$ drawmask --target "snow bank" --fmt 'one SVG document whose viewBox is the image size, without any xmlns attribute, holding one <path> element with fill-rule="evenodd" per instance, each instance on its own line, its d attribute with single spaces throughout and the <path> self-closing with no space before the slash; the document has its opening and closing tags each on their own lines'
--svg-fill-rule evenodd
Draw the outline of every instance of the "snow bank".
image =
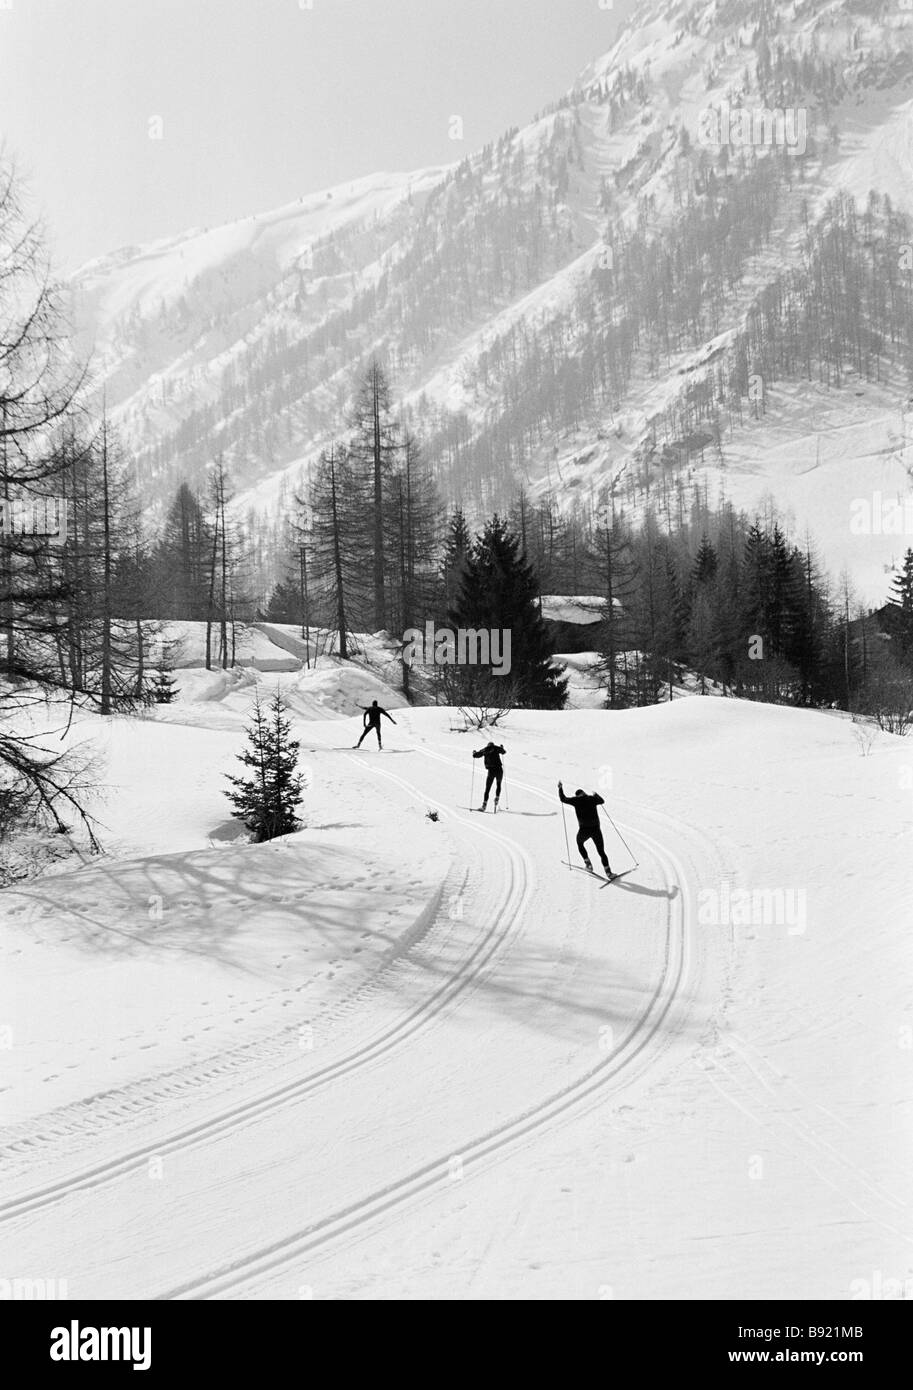
<svg viewBox="0 0 913 1390">
<path fill-rule="evenodd" d="M 571 596 L 543 595 L 541 600 L 543 617 L 549 621 L 582 624 L 589 624 L 601 621 L 606 604 L 605 598 L 600 596 Z"/>
</svg>

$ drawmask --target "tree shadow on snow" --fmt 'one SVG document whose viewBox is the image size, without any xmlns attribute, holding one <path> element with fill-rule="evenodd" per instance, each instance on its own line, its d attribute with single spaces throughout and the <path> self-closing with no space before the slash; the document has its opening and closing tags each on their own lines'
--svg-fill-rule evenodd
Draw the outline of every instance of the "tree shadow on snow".
<svg viewBox="0 0 913 1390">
<path fill-rule="evenodd" d="M 198 956 L 261 980 L 274 980 L 275 958 L 269 950 L 256 960 L 257 919 L 269 912 L 278 931 L 301 930 L 303 947 L 329 948 L 343 956 L 367 923 L 377 918 L 377 881 L 368 874 L 353 848 L 308 844 L 305 856 L 291 837 L 260 846 L 245 846 L 244 855 L 200 850 L 139 860 L 95 861 L 72 874 L 38 880 L 16 893 L 31 908 L 22 923 L 48 941 L 72 944 L 89 953 L 127 958 L 141 950 Z"/>
<path fill-rule="evenodd" d="M 517 942 L 500 971 L 472 983 L 473 996 L 491 1000 L 500 1010 L 541 1035 L 579 1044 L 590 1028 L 597 1057 L 602 1029 L 607 1025 L 617 1028 L 617 1041 L 624 1042 L 656 999 L 656 968 L 645 966 L 644 977 L 629 971 L 618 960 L 566 947 L 555 952 Z M 435 957 L 431 943 L 420 943 L 408 953 L 407 971 L 384 970 L 378 978 L 401 1007 L 415 1007 L 434 990 L 433 981 L 451 978 L 449 963 Z M 663 1021 L 663 1030 L 699 1034 L 707 1024 L 702 1011 L 691 1017 L 692 995 L 679 991 Z M 464 1016 L 468 1029 L 479 1029 L 478 1011 L 468 1007 Z M 459 1010 L 450 1016 L 458 1026 L 462 1020 Z"/>
</svg>

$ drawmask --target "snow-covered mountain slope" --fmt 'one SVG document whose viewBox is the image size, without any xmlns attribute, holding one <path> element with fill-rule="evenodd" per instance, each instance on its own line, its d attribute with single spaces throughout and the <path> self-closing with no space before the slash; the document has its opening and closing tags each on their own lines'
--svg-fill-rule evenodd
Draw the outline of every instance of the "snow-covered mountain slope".
<svg viewBox="0 0 913 1390">
<path fill-rule="evenodd" d="M 84 343 L 97 345 L 99 378 L 136 454 L 138 475 L 149 500 L 162 500 L 183 477 L 198 484 L 217 452 L 225 454 L 244 512 L 279 517 L 322 444 L 343 430 L 355 370 L 372 350 L 380 350 L 449 494 L 478 505 L 507 500 L 522 482 L 574 504 L 643 510 L 660 482 L 727 491 L 749 508 L 770 491 L 836 570 L 846 565 L 872 601 L 884 596 L 883 570 L 903 547 L 883 534 L 850 530 L 851 504 L 880 490 L 891 497 L 909 490 L 906 427 L 912 276 L 894 274 L 913 202 L 913 14 L 896 5 L 850 0 L 644 0 L 610 52 L 595 61 L 553 108 L 451 168 L 361 180 L 237 224 L 110 256 L 77 274 L 73 290 Z M 722 116 L 738 110 L 784 117 L 767 144 L 745 145 Z M 814 497 L 787 460 L 794 441 L 797 456 L 817 458 Z M 831 202 L 842 190 L 856 200 L 858 225 Z M 880 303 L 888 280 L 894 325 Z M 871 191 L 891 198 L 869 209 Z"/>
<path fill-rule="evenodd" d="M 340 286 L 326 286 L 313 305 L 305 303 L 322 245 L 334 238 L 358 244 L 365 276 L 377 275 L 377 260 L 394 245 L 404 223 L 445 171 L 431 170 L 407 174 L 379 174 L 303 197 L 280 209 L 217 228 L 193 231 L 143 247 L 125 248 L 86 265 L 73 277 L 73 305 L 79 337 L 94 354 L 95 365 L 112 405 L 132 441 L 140 444 L 172 432 L 193 411 L 217 396 L 221 381 L 238 360 L 248 363 L 258 344 L 276 331 L 280 316 L 271 311 L 282 290 L 292 287 L 295 320 L 303 331 L 317 323 L 345 296 Z"/>
<path fill-rule="evenodd" d="M 497 732 L 507 749 L 507 814 L 470 815 L 473 736 L 451 731 L 453 710 L 399 710 L 384 753 L 350 750 L 358 723 L 350 717 L 294 718 L 308 777 L 303 831 L 264 847 L 227 840 L 222 777 L 240 746 L 250 690 L 146 719 L 80 720 L 70 734 L 106 753 L 108 857 L 1 894 L 0 1013 L 14 1045 L 3 1047 L 0 1236 L 11 1273 L 66 1280 L 68 1297 L 479 1297 L 851 1299 L 865 1280 L 910 1278 L 909 1053 L 910 947 L 904 896 L 910 875 L 901 741 L 876 733 L 863 759 L 849 719 L 709 698 L 626 712 L 515 713 Z M 610 887 L 567 868 L 557 780 L 599 789 L 640 867 Z M 306 677 L 272 672 L 263 683 L 307 703 Z M 605 822 L 614 867 L 631 864 L 617 831 Z"/>
</svg>

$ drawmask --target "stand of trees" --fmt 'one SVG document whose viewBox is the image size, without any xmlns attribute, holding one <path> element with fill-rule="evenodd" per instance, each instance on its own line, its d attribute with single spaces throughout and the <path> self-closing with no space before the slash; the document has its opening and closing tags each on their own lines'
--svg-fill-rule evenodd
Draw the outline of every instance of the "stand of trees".
<svg viewBox="0 0 913 1390">
<path fill-rule="evenodd" d="M 49 699 L 71 698 L 77 692 L 111 701 L 116 658 L 106 594 L 110 594 L 112 548 L 92 544 L 91 594 L 85 594 L 69 570 L 65 500 L 68 478 L 90 453 L 96 467 L 107 451 L 73 441 L 83 374 L 71 366 L 58 296 L 50 276 L 38 230 L 26 216 L 14 168 L 0 158 L 0 505 L 4 517 L 0 533 L 0 801 L 22 818 L 44 818 L 60 831 L 67 829 L 65 817 L 76 813 L 92 829 L 80 806 L 89 773 L 87 764 L 28 732 L 30 713 Z M 78 603 L 85 633 L 91 628 L 92 669 L 79 662 L 69 624 Z M 106 515 L 112 502 L 107 493 L 101 500 Z"/>
<path fill-rule="evenodd" d="M 593 570 L 607 598 L 600 642 L 602 671 L 609 707 L 649 704 L 668 697 L 693 672 L 700 691 L 812 707 L 830 706 L 873 713 L 887 692 L 913 708 L 913 688 L 903 695 L 896 682 L 913 673 L 913 654 L 905 642 L 904 602 L 913 615 L 913 595 L 904 571 L 897 581 L 895 603 L 877 615 L 864 613 L 845 578 L 837 587 L 821 572 L 810 544 L 800 547 L 788 541 L 776 517 L 750 518 L 726 504 L 715 511 L 696 505 L 684 525 L 671 532 L 660 530 L 652 513 L 637 532 L 618 521 L 597 528 Z"/>
<path fill-rule="evenodd" d="M 60 750 L 76 703 L 107 716 L 173 697 L 168 669 L 154 663 L 159 617 L 200 618 L 207 624 L 207 664 L 230 665 L 234 658 L 234 623 L 240 608 L 241 544 L 230 519 L 228 483 L 219 459 L 205 505 L 182 487 L 159 535 L 146 521 L 134 490 L 134 469 L 101 402 L 92 394 L 85 370 L 74 363 L 60 296 L 51 277 L 38 228 L 28 220 L 15 170 L 0 157 L 0 800 L 6 808 L 0 834 L 26 819 L 66 832 L 73 817 L 82 821 L 92 846 L 96 844 L 92 821 L 83 808 L 93 774 L 87 757 Z M 35 711 L 59 711 L 62 728 L 43 738 L 31 732 Z"/>
<path fill-rule="evenodd" d="M 605 601 L 598 641 L 607 706 L 642 705 L 668 699 L 694 673 L 698 690 L 810 706 L 832 705 L 857 710 L 903 696 L 887 668 L 888 654 L 846 584 L 836 586 L 822 574 L 809 541 L 799 547 L 787 534 L 770 506 L 763 517 L 748 517 L 723 501 L 714 509 L 700 492 L 688 502 L 681 482 L 634 527 L 610 501 L 597 511 L 585 504 L 562 510 L 548 493 L 533 501 L 522 487 L 505 515 L 489 518 L 475 536 L 461 506 L 442 522 L 442 506 L 419 444 L 396 416 L 389 383 L 381 363 L 374 359 L 356 385 L 350 433 L 321 456 L 290 533 L 286 577 L 275 586 L 264 611 L 267 618 L 327 629 L 342 656 L 357 654 L 357 639 L 383 612 L 390 635 L 431 621 L 470 630 L 511 630 L 512 676 L 492 677 L 491 669 L 438 669 L 429 685 L 406 667 L 402 685 L 409 695 L 458 704 L 561 706 L 566 691 L 539 613 L 542 593 L 597 595 Z M 910 664 L 909 639 L 898 634 L 890 650 L 891 661 Z"/>
</svg>

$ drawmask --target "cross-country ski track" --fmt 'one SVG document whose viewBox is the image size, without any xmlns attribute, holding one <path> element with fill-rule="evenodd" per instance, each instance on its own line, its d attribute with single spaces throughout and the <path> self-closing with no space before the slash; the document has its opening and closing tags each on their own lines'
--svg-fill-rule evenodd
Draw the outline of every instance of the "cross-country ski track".
<svg viewBox="0 0 913 1390">
<path fill-rule="evenodd" d="M 125 1206 L 125 1186 L 156 1192 L 147 1175 L 150 1154 L 165 1163 L 193 1158 L 205 1169 L 212 1145 L 229 1146 L 240 1132 L 255 1124 L 259 1134 L 270 1117 L 287 1126 L 290 1108 L 318 1105 L 321 1093 L 332 1092 L 334 1110 L 342 1104 L 338 1087 L 366 1075 L 371 1096 L 403 1091 L 403 1081 L 388 1081 L 378 1067 L 413 1071 L 422 1034 L 451 1017 L 450 1027 L 459 1026 L 459 1008 L 466 995 L 484 988 L 488 979 L 497 990 L 499 970 L 510 982 L 512 945 L 530 932 L 529 907 L 534 897 L 541 903 L 545 880 L 554 879 L 557 820 L 550 816 L 488 820 L 452 811 L 446 800 L 429 793 L 428 783 L 439 783 L 441 768 L 451 768 L 457 786 L 465 776 L 465 765 L 425 747 L 408 758 L 412 771 L 426 769 L 421 786 L 395 773 L 375 754 L 329 752 L 325 755 L 354 765 L 352 775 L 380 780 L 395 795 L 437 811 L 460 841 L 469 836 L 482 846 L 485 893 L 475 907 L 476 929 L 463 940 L 460 958 L 429 979 L 426 996 L 393 1023 L 348 1052 L 290 1082 L 168 1133 L 157 1133 L 145 1143 L 6 1198 L 0 1205 L 0 1222 L 6 1241 L 17 1228 L 35 1251 L 35 1221 L 45 1218 L 56 1232 L 66 1228 L 68 1203 L 94 1202 L 115 1240 Z M 683 906 L 687 889 L 683 868 L 652 835 L 632 830 L 652 856 L 652 876 L 669 891 L 655 914 L 662 939 L 661 966 L 649 985 L 645 1004 L 607 1048 L 595 1022 L 590 1033 L 589 1062 L 557 1088 L 546 1087 L 517 1105 L 506 1088 L 499 1097 L 492 1124 L 473 1123 L 472 1116 L 451 1129 L 444 1144 L 415 1166 L 399 1161 L 399 1171 L 344 1204 L 327 1203 L 329 1209 L 269 1242 L 242 1241 L 238 1222 L 229 1223 L 233 1255 L 219 1266 L 188 1270 L 188 1278 L 163 1286 L 137 1274 L 123 1294 L 167 1297 L 243 1294 L 250 1279 L 290 1266 L 337 1237 L 449 1184 L 455 1154 L 467 1182 L 480 1167 L 583 1107 L 598 1103 L 643 1066 L 652 1045 L 654 1049 L 686 970 Z M 517 836 L 518 827 L 545 827 L 550 835 L 548 859 L 539 856 L 539 871 Z M 512 780 L 515 796 L 554 804 L 554 798 L 529 782 Z M 453 922 L 445 895 L 439 895 L 435 914 L 445 935 L 468 920 Z M 134 1095 L 110 1097 L 112 1106 L 143 1100 L 141 1086 Z M 87 1296 L 100 1296 L 111 1284 L 93 1282 Z M 310 1129 L 307 1109 L 302 1110 L 302 1123 Z M 70 1286 L 83 1286 L 73 1275 Z M 356 1115 L 354 1103 L 343 1108 Z"/>
<path fill-rule="evenodd" d="M 477 736 L 453 736 L 443 711 L 397 709 L 396 747 L 351 749 L 351 721 L 298 716 L 296 729 L 312 780 L 312 828 L 284 842 L 262 871 L 286 901 L 292 867 L 319 853 L 321 825 L 374 866 L 369 897 L 403 877 L 412 914 L 323 1013 L 301 1003 L 289 984 L 254 1035 L 238 1003 L 238 1037 L 214 1039 L 209 1051 L 19 1121 L 1 1135 L 0 1247 L 7 1270 L 66 1279 L 72 1298 L 239 1298 L 483 1296 L 631 1296 L 667 1296 L 673 1288 L 725 1297 L 735 1271 L 749 1293 L 774 1296 L 777 1270 L 744 1250 L 793 1245 L 779 1172 L 789 1173 L 789 1203 L 800 1203 L 816 1261 L 833 1268 L 838 1297 L 861 1257 L 842 1254 L 849 1230 L 888 1271 L 913 1242 L 910 1205 L 902 1183 L 863 1152 L 839 1103 L 777 1043 L 798 1005 L 785 982 L 818 937 L 758 936 L 701 926 L 695 900 L 707 884 L 745 881 L 750 829 L 740 835 L 730 804 L 711 815 L 677 815 L 676 797 L 644 797 L 633 770 L 606 801 L 640 866 L 609 887 L 563 866 L 564 838 L 555 784 L 594 786 L 596 774 L 585 736 L 562 755 L 545 716 L 515 717 L 508 735 L 506 815 L 465 812 Z M 33 913 L 42 932 L 51 915 L 91 916 L 99 872 L 132 883 L 140 860 L 91 864 L 3 896 Z M 740 711 L 696 700 L 666 714 L 674 743 L 701 756 L 702 720 L 713 742 L 743 736 Z M 236 846 L 193 852 L 248 877 L 259 847 Z M 746 1190 L 761 1206 L 746 1227 L 745 1194 L 719 1198 L 756 1162 L 774 1179 Z M 230 935 L 238 887 L 216 877 L 217 922 Z M 419 842 L 438 853 L 419 891 L 415 870 L 399 864 Z M 150 931 L 135 946 L 140 959 L 172 954 L 171 937 Z M 777 978 L 768 1006 L 746 1014 L 744 1000 Z M 682 1153 L 655 1145 L 657 1123 L 681 1135 Z M 761 985 L 736 985 L 761 952 L 766 963 Z M 606 844 L 612 864 L 631 862 L 606 822 Z M 653 1265 L 671 1230 L 675 1260 Z M 773 715 L 769 743 L 776 750 L 786 724 Z M 302 1049 L 296 1035 L 314 1019 L 314 1040 Z M 759 805 L 756 824 L 778 828 L 776 817 Z M 669 756 L 660 739 L 651 754 L 660 769 Z M 683 759 L 679 787 L 696 785 L 682 754 Z M 711 768 L 702 779 L 711 797 L 719 786 Z M 835 726 L 820 720 L 822 747 Z M 603 727 L 584 713 L 580 730 Z M 306 900 L 299 931 L 309 931 Z"/>
</svg>

